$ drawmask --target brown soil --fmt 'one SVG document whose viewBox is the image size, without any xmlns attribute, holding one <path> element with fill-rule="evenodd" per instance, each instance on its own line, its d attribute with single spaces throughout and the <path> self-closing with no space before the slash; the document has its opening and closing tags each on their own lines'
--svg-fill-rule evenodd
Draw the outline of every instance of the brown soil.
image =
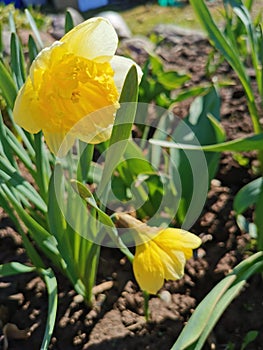
<svg viewBox="0 0 263 350">
<path fill-rule="evenodd" d="M 59 288 L 59 299 L 57 321 L 50 348 L 54 350 L 71 350 L 84 349 L 95 350 L 170 349 L 184 325 L 197 305 L 212 288 L 238 263 L 247 256 L 247 251 L 252 245 L 249 235 L 240 231 L 236 224 L 232 207 L 234 195 L 246 183 L 255 177 L 250 170 L 255 161 L 254 152 L 247 154 L 249 161 L 248 167 L 241 167 L 233 158 L 231 153 L 223 153 L 219 170 L 212 183 L 203 212 L 191 231 L 202 237 L 203 245 L 197 252 L 197 257 L 187 262 L 184 279 L 178 281 L 165 283 L 159 297 L 153 296 L 150 300 L 151 321 L 146 323 L 143 314 L 143 297 L 134 279 L 131 266 L 118 250 L 103 248 L 100 260 L 98 283 L 111 280 L 115 283 L 111 289 L 98 295 L 94 309 L 90 310 L 80 300 L 65 277 L 57 273 Z M 30 326 L 33 330 L 31 337 L 27 340 L 9 340 L 9 350 L 28 349 L 39 349 L 44 330 L 47 311 L 47 295 L 44 282 L 34 273 L 1 279 L 0 284 L 0 303 L 9 307 L 9 321 L 16 324 L 21 330 Z M 226 344 L 234 343 L 234 349 L 239 350 L 246 333 L 251 330 L 258 330 L 259 334 L 254 342 L 249 345 L 246 349 L 255 350 L 263 349 L 263 299 L 262 294 L 263 282 L 261 276 L 254 276 L 227 310 L 216 326 L 205 348 L 209 350 L 214 343 L 217 349 L 233 349 Z M 221 90 L 222 102 L 222 122 L 229 140 L 252 132 L 251 122 L 248 113 L 242 88 L 226 63 L 220 67 L 220 78 L 233 78 L 236 84 Z M 187 37 L 175 46 L 166 41 L 159 48 L 158 52 L 168 65 L 190 71 L 193 85 L 205 81 L 204 67 L 210 47 L 206 40 L 194 41 Z M 0 210 L 0 263 L 13 261 L 28 262 L 20 237 L 4 212 Z M 177 112 L 182 115 L 186 115 L 187 104 L 183 103 Z"/>
</svg>

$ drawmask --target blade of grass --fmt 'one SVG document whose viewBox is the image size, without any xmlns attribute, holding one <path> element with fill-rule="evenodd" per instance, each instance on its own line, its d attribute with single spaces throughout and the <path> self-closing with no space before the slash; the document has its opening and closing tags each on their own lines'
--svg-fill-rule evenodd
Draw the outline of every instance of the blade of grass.
<svg viewBox="0 0 263 350">
<path fill-rule="evenodd" d="M 32 30 L 34 34 L 38 45 L 40 49 L 43 49 L 44 47 L 44 45 L 42 40 L 38 29 L 34 19 L 28 9 L 25 9 L 25 13 Z"/>
<path fill-rule="evenodd" d="M 191 5 L 194 9 L 199 19 L 201 24 L 209 35 L 209 37 L 213 44 L 221 53 L 229 63 L 238 75 L 239 78 L 245 90 L 248 100 L 248 105 L 252 120 L 255 133 L 259 133 L 263 130 L 259 122 L 259 118 L 254 96 L 250 81 L 245 68 L 241 60 L 240 61 L 239 53 L 228 42 L 226 38 L 219 29 L 212 17 L 204 1 L 205 0 L 199 0 L 198 2 L 195 0 L 190 0 Z"/>
<path fill-rule="evenodd" d="M 12 109 L 17 95 L 17 89 L 13 79 L 8 70 L 3 63 L 1 59 L 0 62 L 0 89 L 3 96 L 8 106 Z"/>
</svg>

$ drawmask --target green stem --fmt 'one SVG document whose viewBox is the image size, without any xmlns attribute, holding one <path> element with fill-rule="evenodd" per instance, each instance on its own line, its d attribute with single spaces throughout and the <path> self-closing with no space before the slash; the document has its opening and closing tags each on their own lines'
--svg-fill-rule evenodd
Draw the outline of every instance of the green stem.
<svg viewBox="0 0 263 350">
<path fill-rule="evenodd" d="M 147 322 L 150 320 L 149 302 L 149 293 L 147 291 L 143 291 L 144 303 L 144 312 L 145 318 Z"/>
<path fill-rule="evenodd" d="M 34 138 L 35 142 L 35 156 L 36 170 L 35 179 L 39 188 L 40 194 L 46 204 L 48 199 L 47 193 L 48 189 L 48 184 L 49 180 L 47 174 L 45 174 L 44 168 L 43 147 L 42 137 L 42 133 L 37 133 Z"/>
</svg>

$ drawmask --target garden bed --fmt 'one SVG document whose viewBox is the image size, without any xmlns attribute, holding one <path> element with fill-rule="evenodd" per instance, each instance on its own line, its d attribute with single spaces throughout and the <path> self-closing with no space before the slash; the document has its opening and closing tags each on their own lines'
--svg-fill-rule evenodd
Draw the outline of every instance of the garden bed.
<svg viewBox="0 0 263 350">
<path fill-rule="evenodd" d="M 87 307 L 73 289 L 66 278 L 57 272 L 59 290 L 58 313 L 54 334 L 49 348 L 56 350 L 90 349 L 94 350 L 111 349 L 117 350 L 146 349 L 170 349 L 188 319 L 198 304 L 211 289 L 236 265 L 253 251 L 253 242 L 247 233 L 241 232 L 237 226 L 233 210 L 233 199 L 238 190 L 256 176 L 250 171 L 255 161 L 255 154 L 251 152 L 244 155 L 248 165 L 242 166 L 236 161 L 231 153 L 224 153 L 221 158 L 219 169 L 211 185 L 205 206 L 200 217 L 190 230 L 202 238 L 203 244 L 197 251 L 196 257 L 187 262 L 185 275 L 180 281 L 166 282 L 158 297 L 154 295 L 149 301 L 151 317 L 150 322 L 146 323 L 143 310 L 143 296 L 134 279 L 131 265 L 117 249 L 103 248 L 101 254 L 97 284 L 101 286 L 101 291 L 97 294 L 95 304 L 92 310 Z M 0 286 L 0 303 L 9 309 L 8 321 L 16 324 L 20 329 L 31 328 L 32 334 L 28 340 L 9 340 L 9 350 L 22 349 L 39 349 L 44 332 L 48 306 L 45 283 L 34 273 L 1 279 Z M 240 349 L 246 335 L 250 330 L 259 331 L 257 338 L 245 349 L 256 350 L 263 349 L 263 299 L 262 294 L 263 282 L 260 276 L 256 275 L 249 281 L 244 289 L 223 315 L 207 342 L 206 349 L 211 349 L 214 343 L 217 349 Z M 246 99 L 242 88 L 234 74 L 226 63 L 219 68 L 218 80 L 232 79 L 235 84 L 222 89 L 220 93 L 222 99 L 221 114 L 222 121 L 228 140 L 252 133 L 252 125 L 246 106 Z M 191 83 L 195 85 L 205 81 L 205 66 L 208 54 L 211 49 L 206 39 L 196 41 L 187 36 L 176 45 L 172 45 L 168 38 L 159 47 L 157 51 L 168 67 L 186 71 L 192 75 Z M 12 223 L 2 210 L 0 213 L 0 263 L 15 261 L 29 263 L 21 239 Z M 186 116 L 189 105 L 183 102 L 176 109 L 176 113 L 182 117 Z M 248 219 L 252 217 L 252 212 L 247 212 Z"/>
</svg>

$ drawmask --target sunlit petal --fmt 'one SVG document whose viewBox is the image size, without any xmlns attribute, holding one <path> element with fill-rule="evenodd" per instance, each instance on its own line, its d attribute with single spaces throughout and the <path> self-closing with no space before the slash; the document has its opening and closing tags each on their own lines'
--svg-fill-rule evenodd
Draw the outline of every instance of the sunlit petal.
<svg viewBox="0 0 263 350">
<path fill-rule="evenodd" d="M 198 247 L 201 243 L 201 239 L 197 236 L 187 231 L 181 229 L 171 228 L 167 228 L 167 229 L 160 231 L 158 235 L 155 238 L 159 245 L 163 246 L 161 247 L 167 246 L 171 249 L 179 250 L 183 250 L 187 248 L 193 249 Z"/>
<path fill-rule="evenodd" d="M 121 91 L 127 74 L 129 70 L 132 66 L 135 66 L 137 70 L 138 80 L 139 84 L 140 83 L 142 75 L 143 74 L 141 68 L 133 61 L 131 59 L 116 55 L 111 59 L 110 63 L 112 67 L 115 72 L 114 78 L 115 84 L 119 92 L 120 91 Z"/>
<path fill-rule="evenodd" d="M 164 278 L 164 271 L 163 264 L 158 253 L 151 247 L 149 243 L 145 243 L 136 247 L 136 252 L 133 264 L 133 268 L 135 277 L 142 290 L 144 290 L 152 294 L 156 294 L 158 290 L 162 287 Z"/>
<path fill-rule="evenodd" d="M 41 130 L 41 126 L 38 119 L 39 111 L 39 107 L 36 95 L 31 82 L 30 78 L 28 78 L 25 83 L 21 90 L 20 90 L 16 99 L 13 111 L 14 119 L 15 122 L 23 127 L 27 131 L 31 133 L 37 133 Z"/>
<path fill-rule="evenodd" d="M 118 42 L 118 38 L 116 33 L 113 27 L 107 19 L 98 17 L 96 18 L 92 18 L 80 24 L 74 28 L 63 37 L 60 41 L 67 44 L 68 50 L 76 55 L 84 57 L 90 60 L 95 60 L 98 62 L 103 62 L 108 61 L 112 58 L 116 51 Z"/>
<path fill-rule="evenodd" d="M 166 250 L 166 256 L 169 256 L 169 260 L 167 257 L 163 262 L 165 274 L 164 272 L 164 278 L 167 280 L 176 280 L 182 278 L 184 274 L 184 268 L 186 261 L 184 253 L 180 251 L 170 251 Z"/>
<path fill-rule="evenodd" d="M 43 130 L 43 133 L 47 144 L 51 151 L 59 157 L 64 157 L 72 146 L 73 146 L 75 140 L 76 139 L 69 134 L 69 132 L 66 136 L 64 132 L 51 133 L 47 131 Z"/>
</svg>

